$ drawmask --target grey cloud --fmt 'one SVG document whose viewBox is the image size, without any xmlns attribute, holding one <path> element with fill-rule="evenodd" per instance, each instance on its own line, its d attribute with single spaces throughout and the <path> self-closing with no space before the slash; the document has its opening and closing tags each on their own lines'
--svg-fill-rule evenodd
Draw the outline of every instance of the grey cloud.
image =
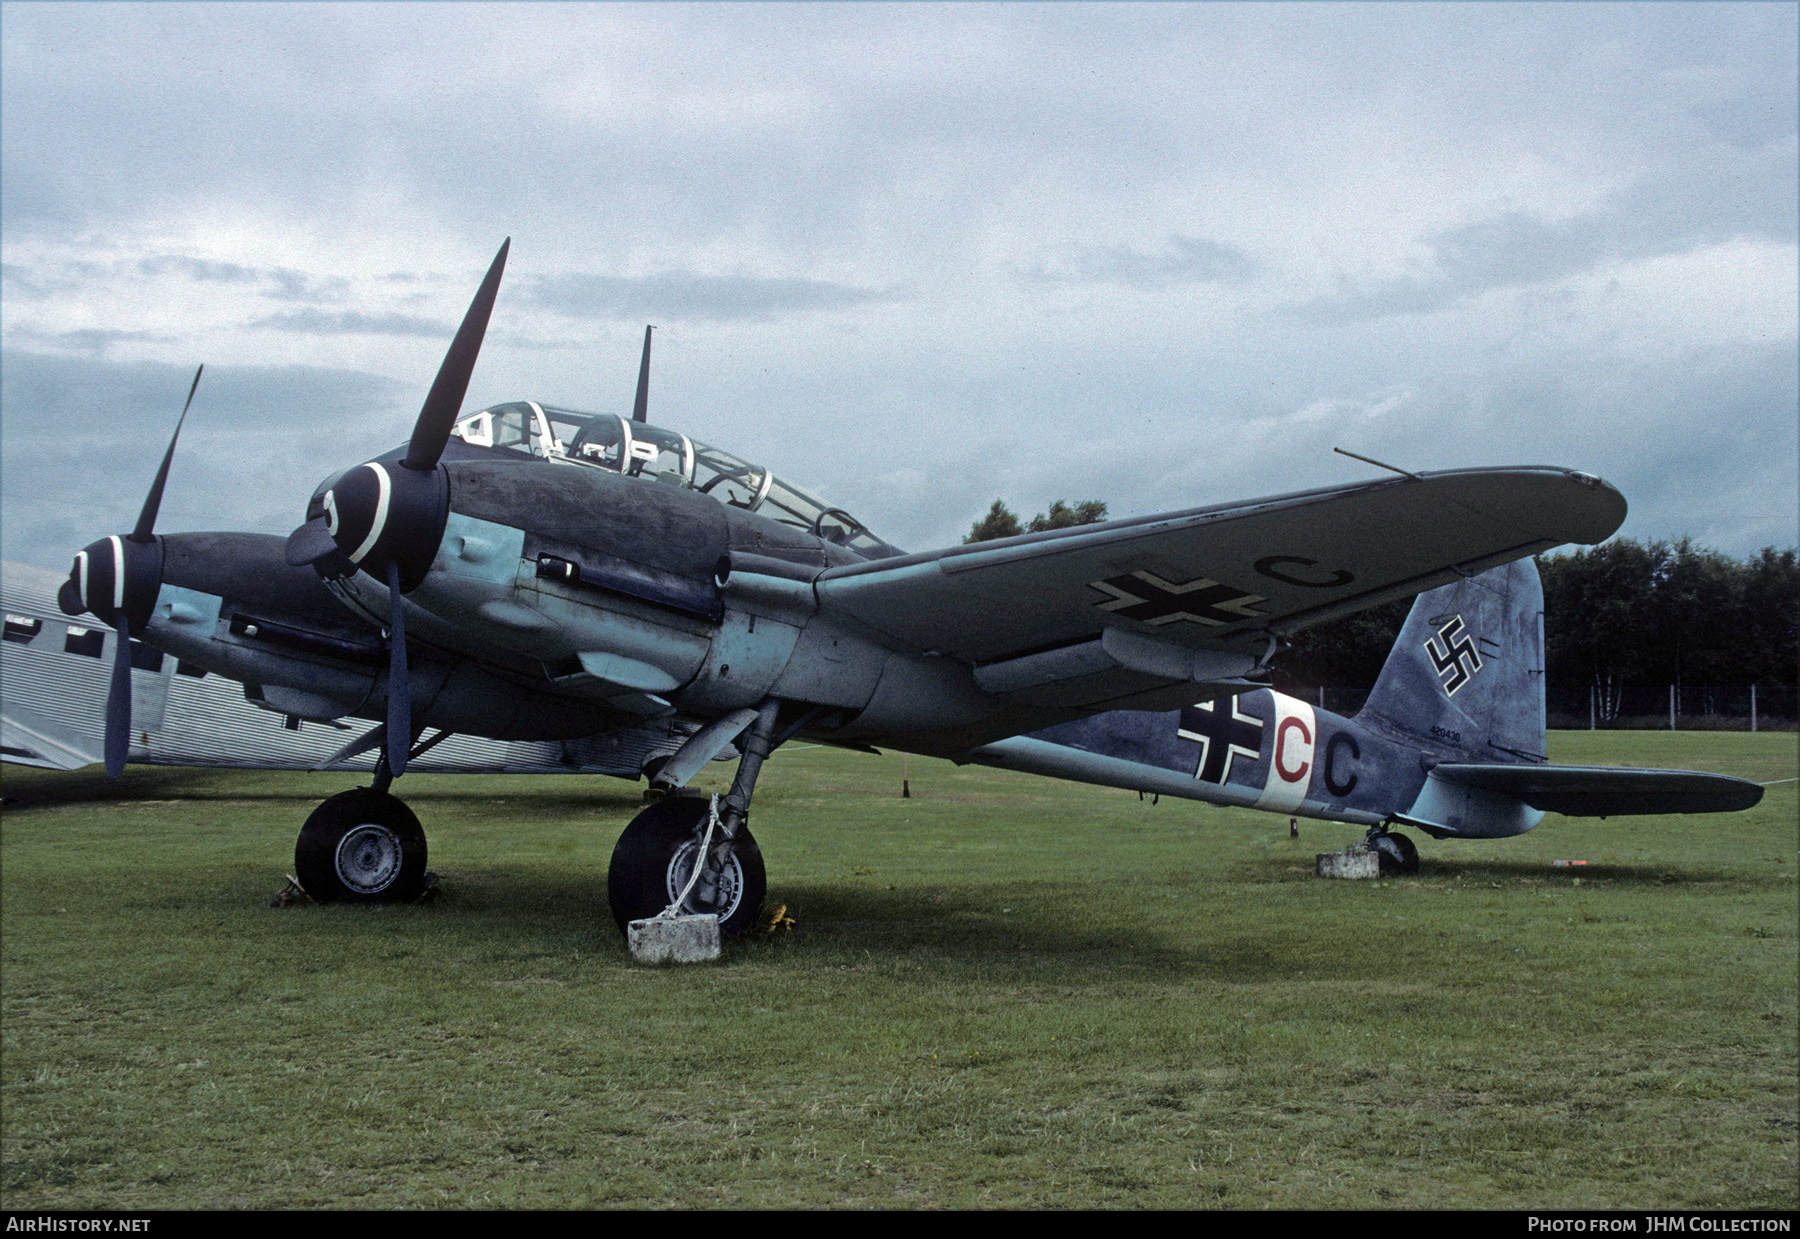
<svg viewBox="0 0 1800 1239">
<path fill-rule="evenodd" d="M 1725 145 L 1693 153 L 1678 167 L 1647 177 L 1611 196 L 1605 209 L 1551 222 L 1520 212 L 1507 212 L 1426 238 L 1434 254 L 1428 270 L 1361 288 L 1346 286 L 1339 294 L 1297 305 L 1293 312 L 1303 318 L 1350 321 L 1395 315 L 1430 313 L 1493 290 L 1552 283 L 1612 260 L 1627 260 L 1685 252 L 1737 236 L 1757 236 L 1784 242 L 1793 241 L 1800 183 L 1793 175 L 1793 132 L 1751 151 Z"/>
<path fill-rule="evenodd" d="M 233 283 L 252 283 L 262 278 L 262 273 L 254 269 L 231 263 L 209 261 L 182 255 L 162 255 L 139 260 L 136 266 L 139 273 L 150 278 L 172 272 L 176 272 L 196 281 L 213 281 Z"/>
<path fill-rule="evenodd" d="M 329 312 L 309 307 L 304 309 L 283 312 L 253 321 L 251 327 L 318 335 L 371 334 L 436 337 L 448 338 L 452 333 L 452 326 L 441 322 L 400 314 L 367 314 L 356 311 Z"/>
<path fill-rule="evenodd" d="M 880 290 L 800 278 L 701 275 L 687 272 L 672 272 L 633 278 L 574 273 L 539 280 L 529 295 L 536 304 L 572 317 L 623 319 L 769 320 L 796 314 L 840 309 L 897 298 L 897 290 Z"/>
<path fill-rule="evenodd" d="M 5 555 L 61 570 L 80 543 L 130 526 L 194 375 L 190 366 L 80 358 L 10 348 L 0 382 L 5 433 L 0 434 L 0 526 L 5 532 Z M 158 529 L 231 528 L 282 534 L 296 523 L 312 485 L 328 468 L 366 458 L 401 441 L 417 393 L 402 384 L 363 372 L 306 366 L 219 366 L 208 366 L 177 452 Z"/>
<path fill-rule="evenodd" d="M 11 338 L 48 346 L 101 356 L 114 344 L 124 342 L 143 342 L 164 343 L 172 341 L 174 337 L 141 330 L 118 330 L 89 328 L 58 332 L 46 332 L 27 324 L 13 326 L 8 334 Z"/>
<path fill-rule="evenodd" d="M 1111 282 L 1146 290 L 1174 285 L 1240 282 L 1254 277 L 1259 264 L 1238 248 L 1205 238 L 1172 235 L 1160 252 L 1149 253 L 1121 245 L 1088 248 L 1075 254 L 1062 268 L 1039 268 L 1022 272 L 1029 279 L 1052 283 Z"/>
</svg>

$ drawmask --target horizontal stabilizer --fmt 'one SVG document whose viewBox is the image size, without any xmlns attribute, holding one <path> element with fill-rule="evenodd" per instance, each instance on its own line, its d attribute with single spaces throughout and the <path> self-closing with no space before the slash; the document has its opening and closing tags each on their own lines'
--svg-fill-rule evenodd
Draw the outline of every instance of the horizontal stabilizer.
<svg viewBox="0 0 1800 1239">
<path fill-rule="evenodd" d="M 1540 765 L 1445 764 L 1432 768 L 1433 777 L 1473 789 L 1514 797 L 1535 809 L 1571 816 L 1614 816 L 1735 812 L 1755 806 L 1764 795 L 1761 785 L 1737 777 L 1693 771 Z"/>
</svg>

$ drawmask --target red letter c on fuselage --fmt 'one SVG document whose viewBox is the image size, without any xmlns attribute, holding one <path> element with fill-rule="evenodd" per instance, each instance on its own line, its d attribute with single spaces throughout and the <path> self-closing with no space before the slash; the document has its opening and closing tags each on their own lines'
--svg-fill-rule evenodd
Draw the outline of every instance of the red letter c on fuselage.
<svg viewBox="0 0 1800 1239">
<path fill-rule="evenodd" d="M 1274 761 L 1277 774 L 1285 782 L 1294 783 L 1306 778 L 1310 770 L 1310 761 L 1302 761 L 1297 768 L 1291 769 L 1286 764 L 1286 748 L 1290 730 L 1296 730 L 1300 733 L 1299 739 L 1309 752 L 1312 744 L 1312 736 L 1302 718 L 1291 716 L 1281 721 L 1275 740 Z"/>
</svg>

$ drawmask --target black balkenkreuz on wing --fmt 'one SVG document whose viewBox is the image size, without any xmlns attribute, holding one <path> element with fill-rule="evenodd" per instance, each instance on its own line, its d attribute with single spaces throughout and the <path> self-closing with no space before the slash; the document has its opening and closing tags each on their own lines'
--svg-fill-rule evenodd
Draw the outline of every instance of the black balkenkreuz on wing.
<svg viewBox="0 0 1800 1239">
<path fill-rule="evenodd" d="M 1254 595 L 1205 577 L 1182 583 L 1170 582 L 1152 573 L 1141 570 L 1089 583 L 1089 587 L 1110 595 L 1107 601 L 1096 603 L 1099 609 L 1156 626 L 1183 621 L 1218 627 L 1266 615 L 1251 605 L 1265 601 L 1263 596 Z"/>
<path fill-rule="evenodd" d="M 1435 635 L 1424 642 L 1424 647 L 1434 667 L 1443 679 L 1443 687 L 1447 696 L 1452 696 L 1470 681 L 1484 664 L 1464 628 L 1464 621 L 1459 614 L 1443 625 Z"/>
</svg>

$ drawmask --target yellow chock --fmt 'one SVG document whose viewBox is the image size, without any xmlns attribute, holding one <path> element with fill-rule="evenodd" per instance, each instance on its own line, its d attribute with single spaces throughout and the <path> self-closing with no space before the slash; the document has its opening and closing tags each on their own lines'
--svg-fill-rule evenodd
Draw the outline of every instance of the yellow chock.
<svg viewBox="0 0 1800 1239">
<path fill-rule="evenodd" d="M 776 906 L 769 915 L 768 921 L 764 932 L 773 933 L 780 929 L 792 930 L 796 923 L 794 919 L 786 915 L 788 905 L 782 904 Z"/>
</svg>

